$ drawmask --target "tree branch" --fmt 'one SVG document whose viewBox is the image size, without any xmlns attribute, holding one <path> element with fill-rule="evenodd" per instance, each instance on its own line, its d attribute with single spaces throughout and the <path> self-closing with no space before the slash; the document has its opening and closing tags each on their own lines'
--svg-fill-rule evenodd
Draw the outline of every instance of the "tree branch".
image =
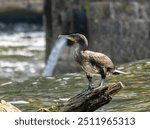
<svg viewBox="0 0 150 129">
<path fill-rule="evenodd" d="M 65 106 L 61 108 L 61 111 L 66 112 L 91 112 L 96 110 L 104 105 L 108 104 L 112 99 L 112 97 L 111 96 L 116 94 L 118 92 L 124 87 L 122 83 L 121 82 L 117 82 L 119 83 L 108 84 L 103 87 L 98 87 L 92 90 L 93 91 L 87 91 L 89 92 L 84 91 L 72 98 L 64 105 Z"/>
</svg>

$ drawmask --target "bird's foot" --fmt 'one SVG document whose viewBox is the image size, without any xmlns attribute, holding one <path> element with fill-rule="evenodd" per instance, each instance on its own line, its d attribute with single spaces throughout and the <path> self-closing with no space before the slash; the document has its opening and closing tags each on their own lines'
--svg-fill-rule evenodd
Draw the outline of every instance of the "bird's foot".
<svg viewBox="0 0 150 129">
<path fill-rule="evenodd" d="M 93 90 L 94 88 L 95 87 L 88 86 L 84 91 L 84 92 L 88 92 Z"/>
<path fill-rule="evenodd" d="M 92 85 L 88 85 L 88 87 L 84 90 L 87 91 L 91 91 L 95 88 L 91 86 L 93 85 L 91 84 Z"/>
<path fill-rule="evenodd" d="M 86 94 L 90 92 L 95 88 L 91 86 L 88 86 L 84 91 Z"/>
<path fill-rule="evenodd" d="M 83 92 L 78 95 L 80 97 L 87 94 L 93 90 L 95 88 L 93 87 L 89 86 L 91 87 L 88 86 L 88 88 L 86 88 Z"/>
<path fill-rule="evenodd" d="M 86 89 L 84 90 L 91 91 L 95 88 L 93 87 L 89 87 Z"/>
</svg>

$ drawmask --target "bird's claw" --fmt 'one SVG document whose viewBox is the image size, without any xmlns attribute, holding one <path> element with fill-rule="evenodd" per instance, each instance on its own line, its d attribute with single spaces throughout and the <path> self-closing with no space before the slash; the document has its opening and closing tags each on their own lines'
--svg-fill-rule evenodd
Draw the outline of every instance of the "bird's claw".
<svg viewBox="0 0 150 129">
<path fill-rule="evenodd" d="M 84 92 L 86 92 L 86 94 L 90 92 L 94 89 L 94 87 L 88 86 L 88 88 L 86 88 Z"/>
<path fill-rule="evenodd" d="M 86 88 L 83 92 L 78 95 L 80 97 L 84 95 L 89 93 L 90 92 L 95 88 L 93 87 L 89 86 L 91 87 L 88 86 L 88 88 Z"/>
<path fill-rule="evenodd" d="M 85 90 L 90 91 L 91 91 L 95 88 L 93 87 L 89 87 Z"/>
</svg>

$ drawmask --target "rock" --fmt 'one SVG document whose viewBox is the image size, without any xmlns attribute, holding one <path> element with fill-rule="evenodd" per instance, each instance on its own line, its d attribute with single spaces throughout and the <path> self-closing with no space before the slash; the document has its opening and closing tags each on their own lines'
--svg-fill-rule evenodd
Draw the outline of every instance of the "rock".
<svg viewBox="0 0 150 129">
<path fill-rule="evenodd" d="M 0 105 L 0 112 L 21 112 L 18 108 L 7 102 L 3 100 L 1 100 Z"/>
</svg>

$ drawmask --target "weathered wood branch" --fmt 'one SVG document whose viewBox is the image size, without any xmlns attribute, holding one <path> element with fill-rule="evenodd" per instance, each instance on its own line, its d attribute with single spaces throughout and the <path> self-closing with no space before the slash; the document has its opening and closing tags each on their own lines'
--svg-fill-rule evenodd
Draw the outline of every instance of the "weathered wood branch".
<svg viewBox="0 0 150 129">
<path fill-rule="evenodd" d="M 104 105 L 109 103 L 112 99 L 112 97 L 111 96 L 116 94 L 118 92 L 124 87 L 122 83 L 120 82 L 112 84 L 108 84 L 103 87 L 98 87 L 94 89 L 91 91 L 84 91 L 72 98 L 64 105 L 65 106 L 61 108 L 61 111 L 66 112 L 91 112 L 96 110 Z"/>
</svg>

